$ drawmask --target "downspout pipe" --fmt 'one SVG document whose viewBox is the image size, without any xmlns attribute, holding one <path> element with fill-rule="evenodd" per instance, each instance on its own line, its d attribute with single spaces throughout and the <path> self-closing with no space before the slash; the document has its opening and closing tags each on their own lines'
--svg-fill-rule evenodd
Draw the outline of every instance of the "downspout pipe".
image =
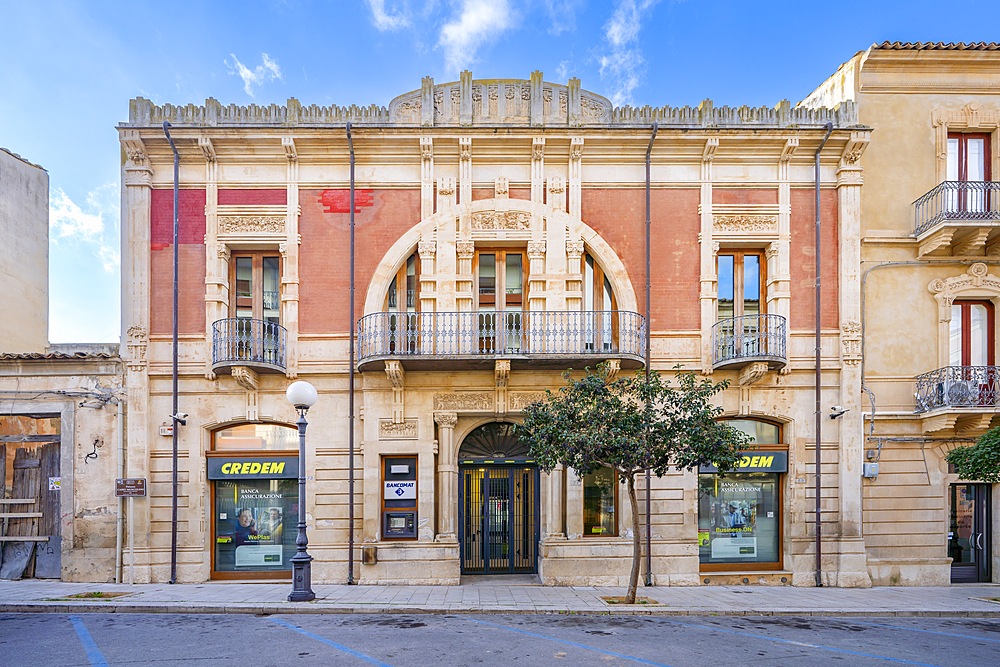
<svg viewBox="0 0 1000 667">
<path fill-rule="evenodd" d="M 125 504 L 125 498 L 118 497 L 118 514 L 116 524 L 116 551 L 115 574 L 115 583 L 122 584 L 123 562 L 123 536 L 124 530 L 123 515 Z M 119 397 L 117 401 L 117 469 L 119 478 L 126 478 L 124 438 L 124 430 L 125 426 L 124 419 L 124 399 Z"/>
<path fill-rule="evenodd" d="M 826 133 L 815 153 L 814 175 L 815 179 L 815 583 L 816 587 L 822 587 L 822 533 L 821 512 L 822 490 L 821 452 L 822 430 L 821 397 L 821 263 L 822 259 L 821 244 L 821 224 L 820 155 L 833 130 L 833 123 L 827 123 L 825 127 Z"/>
<path fill-rule="evenodd" d="M 351 329 L 349 340 L 349 403 L 348 428 L 349 450 L 349 497 L 348 568 L 347 585 L 354 585 L 354 565 L 355 483 L 354 449 L 355 435 L 355 337 L 354 333 L 355 319 L 355 155 L 351 131 L 351 122 L 346 122 L 346 133 L 350 156 L 349 226 L 350 232 L 349 325 Z"/>
<path fill-rule="evenodd" d="M 645 379 L 647 387 L 649 383 L 651 356 L 650 348 L 651 336 L 651 278 L 650 274 L 651 266 L 651 197 L 650 192 L 651 152 L 658 130 L 658 123 L 654 121 L 651 134 L 645 156 L 645 315 L 646 322 L 645 331 Z M 645 485 L 646 489 L 645 500 L 646 564 L 645 586 L 653 586 L 653 577 L 651 567 L 651 472 L 647 467 Z M 648 439 L 648 427 L 646 436 Z"/>
<path fill-rule="evenodd" d="M 173 170 L 173 277 L 172 330 L 172 409 L 171 413 L 172 433 L 172 468 L 171 537 L 170 584 L 177 583 L 178 513 L 178 396 L 178 317 L 179 225 L 179 154 L 169 131 L 171 124 L 167 121 L 163 121 L 163 130 L 174 155 Z"/>
</svg>

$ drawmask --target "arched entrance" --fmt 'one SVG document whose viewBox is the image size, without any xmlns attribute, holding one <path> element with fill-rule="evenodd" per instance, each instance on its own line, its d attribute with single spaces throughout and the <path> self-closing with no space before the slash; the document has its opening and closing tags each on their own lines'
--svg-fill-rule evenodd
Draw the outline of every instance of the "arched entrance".
<svg viewBox="0 0 1000 667">
<path fill-rule="evenodd" d="M 461 570 L 463 574 L 508 574 L 536 572 L 539 536 L 539 470 L 529 458 L 527 447 L 516 437 L 516 424 L 508 422 L 492 422 L 478 427 L 465 438 L 459 451 L 459 538 L 461 546 Z"/>
</svg>

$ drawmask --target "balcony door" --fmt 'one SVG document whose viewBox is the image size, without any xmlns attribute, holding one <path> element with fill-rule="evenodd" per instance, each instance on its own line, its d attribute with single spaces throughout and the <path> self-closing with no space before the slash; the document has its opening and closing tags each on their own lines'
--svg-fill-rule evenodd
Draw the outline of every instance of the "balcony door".
<svg viewBox="0 0 1000 667">
<path fill-rule="evenodd" d="M 582 326 L 585 352 L 609 352 L 617 350 L 619 330 L 615 313 L 617 305 L 610 281 L 593 256 L 588 253 L 583 256 L 584 296 L 584 309 Z"/>
<path fill-rule="evenodd" d="M 526 273 L 523 250 L 490 249 L 477 251 L 476 258 L 479 340 L 479 349 L 482 354 L 521 353 L 523 344 Z"/>
<path fill-rule="evenodd" d="M 390 283 L 386 298 L 389 353 L 416 353 L 419 347 L 418 293 L 419 258 L 415 252 L 407 260 Z"/>
<path fill-rule="evenodd" d="M 956 183 L 948 192 L 947 205 L 949 212 L 971 214 L 984 213 L 989 210 L 987 206 L 989 194 L 983 183 L 991 180 L 989 148 L 989 135 L 982 133 L 949 133 L 947 160 L 947 181 Z"/>
<path fill-rule="evenodd" d="M 268 363 L 278 363 L 283 344 L 280 331 L 280 257 L 263 253 L 242 253 L 233 255 L 230 266 L 230 283 L 231 287 L 230 308 L 231 325 L 228 334 L 231 358 Z"/>
<path fill-rule="evenodd" d="M 764 266 L 761 252 L 723 251 L 718 256 L 718 320 L 722 325 L 722 331 L 716 343 L 725 349 L 716 350 L 716 358 L 749 357 L 762 355 L 765 351 L 761 345 L 761 332 L 767 332 L 767 325 L 761 320 L 765 310 L 765 300 L 763 295 L 764 277 Z"/>
<path fill-rule="evenodd" d="M 952 317 L 950 325 L 949 364 L 953 369 L 949 374 L 949 378 L 941 389 L 944 393 L 944 398 L 949 405 L 992 405 L 996 397 L 995 384 L 997 380 L 993 368 L 995 361 L 994 320 L 994 306 L 992 302 L 980 300 L 956 300 L 952 306 Z"/>
</svg>

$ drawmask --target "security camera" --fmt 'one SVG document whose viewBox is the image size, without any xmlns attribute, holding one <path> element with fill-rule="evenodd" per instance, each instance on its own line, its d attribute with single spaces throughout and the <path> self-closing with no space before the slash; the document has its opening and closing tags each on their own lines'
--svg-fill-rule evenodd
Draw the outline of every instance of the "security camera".
<svg viewBox="0 0 1000 667">
<path fill-rule="evenodd" d="M 846 409 L 839 405 L 836 405 L 831 407 L 830 419 L 837 419 L 845 414 L 850 409 Z"/>
<path fill-rule="evenodd" d="M 178 411 L 176 414 L 172 415 L 172 418 L 174 421 L 186 426 L 186 420 L 189 415 L 185 412 Z"/>
</svg>

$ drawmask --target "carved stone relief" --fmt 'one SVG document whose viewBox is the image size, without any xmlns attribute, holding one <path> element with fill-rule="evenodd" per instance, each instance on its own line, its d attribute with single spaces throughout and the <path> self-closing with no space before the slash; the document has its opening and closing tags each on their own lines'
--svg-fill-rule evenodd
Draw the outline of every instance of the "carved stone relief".
<svg viewBox="0 0 1000 667">
<path fill-rule="evenodd" d="M 525 407 L 535 402 L 546 399 L 547 394 L 542 391 L 520 391 L 518 392 L 510 392 L 508 396 L 508 407 L 509 411 L 514 412 L 523 411 Z"/>
<path fill-rule="evenodd" d="M 769 215 L 715 215 L 713 222 L 714 229 L 720 231 L 743 232 L 750 232 L 773 231 L 777 229 L 778 220 L 777 216 Z"/>
<path fill-rule="evenodd" d="M 383 419 L 379 421 L 379 439 L 383 440 L 390 439 L 416 439 L 418 436 L 418 423 L 416 419 L 408 419 L 400 423 L 397 423 L 390 420 Z"/>
<path fill-rule="evenodd" d="M 219 234 L 257 234 L 261 233 L 276 234 L 285 234 L 285 216 L 219 216 L 218 220 Z"/>
<path fill-rule="evenodd" d="M 472 229 L 479 230 L 495 230 L 499 229 L 514 230 L 529 230 L 531 218 L 529 213 L 521 211 L 477 211 L 472 213 Z"/>
<path fill-rule="evenodd" d="M 494 399 L 494 392 L 471 392 L 449 393 L 439 393 L 434 395 L 434 410 L 452 410 L 485 411 L 492 410 Z"/>
</svg>

